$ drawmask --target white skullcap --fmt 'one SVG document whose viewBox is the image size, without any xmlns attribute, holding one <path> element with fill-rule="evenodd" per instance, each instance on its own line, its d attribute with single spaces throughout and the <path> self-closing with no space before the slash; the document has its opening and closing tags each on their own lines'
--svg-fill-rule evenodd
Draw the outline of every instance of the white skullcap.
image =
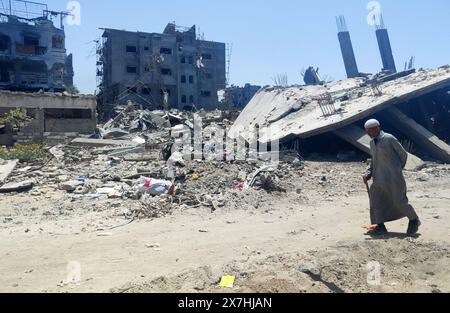
<svg viewBox="0 0 450 313">
<path fill-rule="evenodd" d="M 369 129 L 377 127 L 381 127 L 379 126 L 381 125 L 379 121 L 375 119 L 371 119 L 366 122 L 365 127 L 366 130 Z"/>
</svg>

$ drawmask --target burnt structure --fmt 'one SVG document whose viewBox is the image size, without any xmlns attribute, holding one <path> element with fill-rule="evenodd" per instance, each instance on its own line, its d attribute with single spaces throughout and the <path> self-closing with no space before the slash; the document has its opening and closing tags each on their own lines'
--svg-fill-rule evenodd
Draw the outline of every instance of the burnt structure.
<svg viewBox="0 0 450 313">
<path fill-rule="evenodd" d="M 23 1 L 12 1 L 9 10 L 0 10 L 0 89 L 19 91 L 36 91 L 41 90 L 59 92 L 73 86 L 73 76 L 72 55 L 67 55 L 65 44 L 65 34 L 62 23 L 62 17 L 60 29 L 55 26 L 51 18 L 58 15 L 65 16 L 64 12 L 53 12 L 48 10 L 45 4 Z M 32 6 L 36 11 L 29 11 L 16 7 L 21 5 Z"/>
</svg>

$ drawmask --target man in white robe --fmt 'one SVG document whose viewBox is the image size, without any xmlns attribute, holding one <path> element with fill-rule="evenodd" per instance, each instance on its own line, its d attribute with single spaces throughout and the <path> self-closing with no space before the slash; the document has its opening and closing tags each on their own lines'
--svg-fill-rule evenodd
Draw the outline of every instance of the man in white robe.
<svg viewBox="0 0 450 313">
<path fill-rule="evenodd" d="M 371 148 L 372 160 L 367 172 L 364 177 L 364 181 L 366 184 L 373 178 L 373 183 L 370 189 L 370 212 L 372 224 L 377 225 L 376 229 L 369 231 L 368 234 L 374 236 L 386 234 L 388 233 L 385 223 L 395 221 L 407 217 L 409 221 L 407 233 L 410 237 L 418 233 L 421 223 L 414 209 L 409 203 L 407 195 L 407 186 L 403 174 L 403 170 L 407 162 L 408 154 L 398 140 L 392 135 L 382 131 L 380 123 L 376 120 L 372 119 L 365 124 L 365 128 L 368 134 L 372 139 L 370 144 Z"/>
</svg>

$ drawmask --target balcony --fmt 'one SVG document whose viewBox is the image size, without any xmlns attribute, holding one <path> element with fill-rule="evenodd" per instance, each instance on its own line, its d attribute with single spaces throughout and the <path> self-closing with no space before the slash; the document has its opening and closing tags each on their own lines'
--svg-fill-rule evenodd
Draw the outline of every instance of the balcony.
<svg viewBox="0 0 450 313">
<path fill-rule="evenodd" d="M 31 45 L 16 44 L 16 52 L 17 54 L 36 55 L 43 55 L 47 53 L 48 48 L 46 47 Z"/>
</svg>

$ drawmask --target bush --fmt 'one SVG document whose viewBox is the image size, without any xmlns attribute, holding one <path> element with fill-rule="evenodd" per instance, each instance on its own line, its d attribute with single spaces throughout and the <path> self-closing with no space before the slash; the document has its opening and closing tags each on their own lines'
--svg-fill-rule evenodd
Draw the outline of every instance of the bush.
<svg viewBox="0 0 450 313">
<path fill-rule="evenodd" d="M 28 120 L 28 119 L 25 113 L 20 109 L 14 109 L 5 114 L 1 116 L 0 117 L 0 124 L 4 124 L 9 125 L 14 128 L 19 128 L 25 125 L 25 124 Z"/>
<path fill-rule="evenodd" d="M 47 154 L 43 146 L 39 144 L 32 144 L 30 145 L 19 145 L 13 148 L 0 148 L 0 159 L 9 160 L 13 160 L 17 159 L 21 162 L 31 162 L 42 161 L 47 158 Z"/>
</svg>

